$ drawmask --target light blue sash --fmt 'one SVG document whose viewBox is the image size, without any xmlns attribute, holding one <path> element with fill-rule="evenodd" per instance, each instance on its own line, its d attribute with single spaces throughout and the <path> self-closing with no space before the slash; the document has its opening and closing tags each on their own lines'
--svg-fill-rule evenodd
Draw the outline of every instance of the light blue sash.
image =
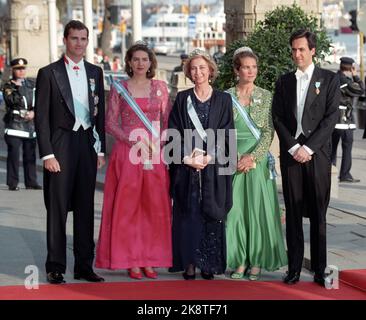
<svg viewBox="0 0 366 320">
<path fill-rule="evenodd" d="M 157 131 L 153 126 L 151 122 L 146 116 L 134 99 L 128 92 L 126 88 L 118 82 L 114 81 L 114 80 L 111 74 L 110 77 L 110 81 L 117 91 L 125 100 L 131 108 L 139 118 L 148 130 L 155 138 L 159 138 L 159 134 Z"/>
<path fill-rule="evenodd" d="M 194 108 L 190 95 L 188 95 L 187 100 L 187 108 L 188 114 L 193 124 L 199 135 L 204 142 L 207 142 L 207 135 L 199 119 L 196 111 Z"/>
<path fill-rule="evenodd" d="M 252 119 L 241 105 L 237 98 L 232 94 L 229 91 L 225 91 L 229 93 L 230 93 L 232 99 L 233 105 L 241 116 L 251 132 L 256 139 L 258 141 L 259 141 L 261 134 L 261 132 Z M 275 166 L 275 159 L 272 154 L 268 151 L 267 156 L 270 175 L 270 179 L 275 179 L 277 176 L 277 174 Z"/>
</svg>

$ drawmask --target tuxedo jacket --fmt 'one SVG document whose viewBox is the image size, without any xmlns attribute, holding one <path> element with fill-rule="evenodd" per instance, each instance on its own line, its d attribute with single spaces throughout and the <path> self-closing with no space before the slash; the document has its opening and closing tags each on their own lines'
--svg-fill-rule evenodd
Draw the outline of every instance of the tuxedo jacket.
<svg viewBox="0 0 366 320">
<path fill-rule="evenodd" d="M 316 153 L 321 151 L 330 157 L 331 147 L 331 135 L 333 131 L 339 115 L 339 109 L 340 91 L 339 78 L 334 72 L 316 67 L 315 68 L 307 92 L 302 119 L 302 127 L 305 140 L 304 144 Z M 299 142 L 295 138 L 297 127 L 297 121 L 296 117 L 297 111 L 297 82 L 295 72 L 291 72 L 282 76 L 277 80 L 273 99 L 272 112 L 274 126 L 279 137 L 280 143 L 281 162 L 289 155 L 288 150 Z"/>
<path fill-rule="evenodd" d="M 40 155 L 41 158 L 50 154 L 54 154 L 52 143 L 56 129 L 72 130 L 75 123 L 75 112 L 71 88 L 64 60 L 61 59 L 40 69 L 37 76 L 36 85 L 35 116 L 35 123 Z M 105 153 L 105 137 L 104 120 L 105 114 L 104 81 L 103 72 L 101 68 L 89 63 L 84 60 L 84 63 L 88 82 L 89 104 L 91 126 L 96 127 L 101 143 L 101 152 Z M 90 79 L 94 79 L 95 86 L 94 97 L 90 86 Z"/>
</svg>

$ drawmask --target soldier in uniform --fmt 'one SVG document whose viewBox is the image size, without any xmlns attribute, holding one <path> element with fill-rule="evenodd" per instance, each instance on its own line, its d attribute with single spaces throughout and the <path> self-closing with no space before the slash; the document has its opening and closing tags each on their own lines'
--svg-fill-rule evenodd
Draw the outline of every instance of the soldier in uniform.
<svg viewBox="0 0 366 320">
<path fill-rule="evenodd" d="M 19 180 L 19 152 L 21 145 L 23 148 L 23 157 L 24 177 L 26 189 L 43 189 L 37 182 L 36 171 L 36 135 L 34 125 L 34 94 L 35 86 L 34 81 L 25 78 L 26 72 L 27 60 L 22 58 L 17 58 L 10 62 L 12 70 L 12 79 L 5 83 L 3 88 L 3 92 L 6 108 L 6 112 L 4 117 L 5 129 L 5 141 L 7 145 L 8 152 L 7 161 L 7 183 L 9 190 L 14 191 L 19 190 L 18 184 Z"/>
<path fill-rule="evenodd" d="M 359 96 L 363 95 L 365 89 L 362 81 L 356 72 L 355 62 L 352 58 L 346 57 L 341 57 L 340 69 L 338 73 L 340 79 L 341 97 L 339 109 L 340 109 L 340 119 L 336 125 L 332 135 L 332 164 L 336 166 L 337 149 L 340 138 L 342 141 L 342 158 L 339 179 L 340 182 L 349 182 L 351 183 L 360 182 L 360 180 L 355 178 L 351 175 L 352 157 L 353 132 L 356 127 L 353 115 L 353 106 Z"/>
<path fill-rule="evenodd" d="M 177 72 L 183 72 L 183 69 L 184 65 L 188 59 L 188 54 L 184 53 L 183 52 L 180 56 L 181 61 L 180 65 L 174 67 L 171 74 L 170 82 L 172 85 L 174 81 L 174 77 Z"/>
</svg>

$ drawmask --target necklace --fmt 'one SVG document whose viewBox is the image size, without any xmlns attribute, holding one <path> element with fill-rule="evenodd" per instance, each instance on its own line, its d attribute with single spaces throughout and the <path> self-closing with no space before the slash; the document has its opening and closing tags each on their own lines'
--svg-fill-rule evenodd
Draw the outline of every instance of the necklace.
<svg viewBox="0 0 366 320">
<path fill-rule="evenodd" d="M 236 93 L 239 99 L 250 100 L 252 99 L 253 88 L 244 93 L 241 92 L 237 86 L 236 89 Z"/>
<path fill-rule="evenodd" d="M 211 94 L 213 90 L 211 86 L 210 85 L 208 92 L 204 97 L 205 98 L 200 98 L 195 89 L 194 87 L 193 90 L 196 96 L 199 101 L 203 102 L 207 101 Z"/>
</svg>

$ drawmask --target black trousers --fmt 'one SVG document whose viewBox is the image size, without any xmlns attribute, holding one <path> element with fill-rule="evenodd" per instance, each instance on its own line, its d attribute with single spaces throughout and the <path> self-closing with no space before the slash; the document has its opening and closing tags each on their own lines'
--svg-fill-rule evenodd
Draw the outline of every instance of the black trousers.
<svg viewBox="0 0 366 320">
<path fill-rule="evenodd" d="M 304 164 L 299 163 L 291 158 L 290 154 L 281 154 L 281 169 L 284 197 L 286 209 L 286 239 L 288 251 L 289 272 L 301 272 L 304 253 L 303 217 L 308 217 L 310 220 L 310 240 L 311 262 L 311 269 L 315 272 L 320 274 L 324 273 L 327 264 L 326 243 L 326 213 L 330 198 L 331 169 L 330 152 L 324 152 L 321 150 L 312 156 L 312 160 Z"/>
<path fill-rule="evenodd" d="M 337 153 L 337 149 L 340 138 L 342 145 L 342 157 L 339 178 L 342 179 L 352 178 L 351 172 L 352 160 L 353 133 L 354 130 L 346 129 L 347 130 L 341 129 L 334 129 L 332 136 L 332 153 L 331 157 L 333 165 L 336 165 Z"/>
<path fill-rule="evenodd" d="M 19 167 L 20 149 L 22 146 L 23 156 L 24 180 L 26 187 L 34 186 L 38 184 L 36 174 L 36 139 L 29 139 L 6 135 L 4 136 L 7 147 L 8 152 L 7 161 L 7 185 L 10 187 L 16 187 L 19 182 Z"/>
<path fill-rule="evenodd" d="M 46 272 L 57 271 L 65 273 L 66 267 L 66 246 L 67 242 L 66 229 L 66 223 L 68 212 L 73 210 L 73 248 L 75 260 L 74 267 L 74 272 L 86 272 L 91 271 L 94 257 L 94 196 L 96 179 L 97 157 L 93 147 L 94 140 L 91 129 L 84 131 L 81 127 L 77 132 L 64 130 L 59 128 L 53 135 L 52 143 L 55 156 L 60 164 L 61 172 L 56 173 L 52 173 L 45 170 L 44 175 L 44 198 L 47 211 L 47 248 L 48 252 L 46 264 Z"/>
</svg>

